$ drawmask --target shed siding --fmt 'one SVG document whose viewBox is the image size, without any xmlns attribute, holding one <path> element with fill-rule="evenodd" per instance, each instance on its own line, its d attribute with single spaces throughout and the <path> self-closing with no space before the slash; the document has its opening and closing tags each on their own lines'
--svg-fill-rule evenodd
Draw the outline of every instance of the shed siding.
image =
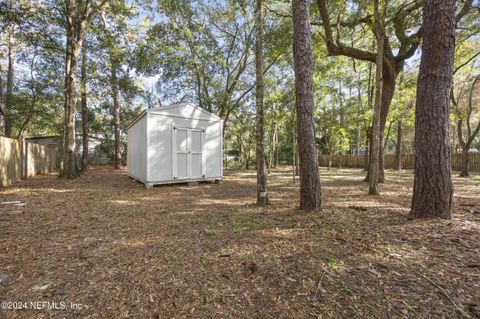
<svg viewBox="0 0 480 319">
<path fill-rule="evenodd" d="M 206 163 L 205 172 L 205 178 L 222 177 L 222 161 L 222 147 L 221 142 L 222 138 L 221 121 L 215 121 L 200 119 L 194 119 L 175 117 L 169 117 L 169 116 L 152 112 L 148 114 L 149 139 L 148 152 L 148 168 L 149 173 L 148 178 L 148 182 L 161 182 L 173 180 L 173 171 L 172 126 L 205 130 L 203 155 L 205 159 L 203 163 Z"/>
<path fill-rule="evenodd" d="M 140 120 L 128 129 L 127 161 L 128 171 L 129 175 L 143 181 L 147 181 L 147 116 L 143 116 Z"/>
<path fill-rule="evenodd" d="M 148 182 L 163 181 L 167 181 L 172 180 L 172 126 L 174 123 L 173 119 L 165 116 L 157 115 L 152 113 L 148 113 L 149 140 L 147 149 L 148 155 Z"/>
</svg>

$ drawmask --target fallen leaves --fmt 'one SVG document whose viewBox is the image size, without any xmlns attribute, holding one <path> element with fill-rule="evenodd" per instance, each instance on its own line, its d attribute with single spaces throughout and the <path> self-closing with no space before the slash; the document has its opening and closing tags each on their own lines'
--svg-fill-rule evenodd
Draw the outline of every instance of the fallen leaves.
<svg viewBox="0 0 480 319">
<path fill-rule="evenodd" d="M 411 186 L 411 172 L 388 172 L 381 196 L 369 197 L 360 170 L 340 170 L 322 171 L 323 215 L 298 211 L 298 183 L 293 184 L 288 170 L 274 170 L 269 178 L 270 206 L 264 210 L 252 205 L 255 195 L 255 176 L 253 172 L 230 171 L 221 185 L 201 184 L 196 187 L 163 186 L 147 191 L 141 185 L 127 178 L 124 171 L 96 167 L 76 180 L 61 180 L 52 175 L 33 178 L 0 192 L 2 202 L 28 203 L 22 207 L 11 204 L 0 205 L 0 295 L 2 300 L 40 301 L 45 300 L 74 302 L 84 305 L 82 310 L 29 313 L 37 318 L 87 317 L 92 318 L 281 318 L 339 318 L 429 318 L 454 318 L 459 316 L 458 309 L 437 287 L 417 274 L 424 274 L 444 290 L 461 310 L 473 318 L 478 317 L 480 300 L 480 226 L 478 216 L 480 190 L 467 180 L 455 180 L 457 210 L 452 221 L 407 221 L 410 196 L 404 190 Z M 25 312 L 0 312 L 0 318 L 24 318 Z"/>
</svg>

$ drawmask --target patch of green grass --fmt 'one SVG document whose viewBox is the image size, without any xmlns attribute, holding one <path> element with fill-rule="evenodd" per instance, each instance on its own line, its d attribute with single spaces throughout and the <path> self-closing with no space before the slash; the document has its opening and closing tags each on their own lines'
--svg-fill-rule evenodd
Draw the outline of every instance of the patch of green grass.
<svg viewBox="0 0 480 319">
<path fill-rule="evenodd" d="M 342 262 L 336 262 L 338 261 L 332 259 L 328 261 L 327 266 L 330 270 L 338 272 L 343 272 L 344 268 L 344 266 L 340 263 Z"/>
<path fill-rule="evenodd" d="M 217 230 L 213 229 L 205 229 L 204 232 L 206 236 L 215 236 L 217 234 Z"/>
<path fill-rule="evenodd" d="M 250 220 L 245 223 L 245 226 L 247 230 L 252 230 L 259 229 L 263 228 L 268 224 L 266 220 L 259 218 L 255 218 L 257 219 Z"/>
<path fill-rule="evenodd" d="M 253 218 L 253 219 L 241 222 L 233 220 L 230 221 L 231 226 L 234 233 L 240 233 L 244 231 L 251 231 L 265 228 L 268 224 L 269 223 L 265 220 L 261 218 Z"/>
</svg>

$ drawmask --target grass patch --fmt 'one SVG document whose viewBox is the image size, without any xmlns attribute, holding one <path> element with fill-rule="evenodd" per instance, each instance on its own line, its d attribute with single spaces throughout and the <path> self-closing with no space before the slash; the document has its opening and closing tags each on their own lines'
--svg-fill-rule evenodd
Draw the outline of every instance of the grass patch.
<svg viewBox="0 0 480 319">
<path fill-rule="evenodd" d="M 252 231 L 261 229 L 265 229 L 269 224 L 265 219 L 261 218 L 252 218 L 254 219 L 243 221 L 238 221 L 232 220 L 231 219 L 230 224 L 234 233 L 241 233 L 247 231 Z"/>
<path fill-rule="evenodd" d="M 216 236 L 217 234 L 217 230 L 213 229 L 205 229 L 204 232 L 205 235 L 211 237 Z"/>
</svg>

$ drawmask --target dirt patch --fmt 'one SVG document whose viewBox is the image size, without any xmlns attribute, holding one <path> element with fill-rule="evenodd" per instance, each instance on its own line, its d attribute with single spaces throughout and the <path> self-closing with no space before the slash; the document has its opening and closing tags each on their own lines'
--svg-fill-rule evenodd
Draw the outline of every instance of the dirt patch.
<svg viewBox="0 0 480 319">
<path fill-rule="evenodd" d="M 367 196 L 367 184 L 362 182 L 363 174 L 360 170 L 322 170 L 323 216 L 298 211 L 298 184 L 292 183 L 290 170 L 275 170 L 269 177 L 269 188 L 272 205 L 265 209 L 255 207 L 255 176 L 253 171 L 228 171 L 223 184 L 201 184 L 197 187 L 163 186 L 145 190 L 143 185 L 129 179 L 124 172 L 106 168 L 95 168 L 74 181 L 59 180 L 54 174 L 28 180 L 0 192 L 0 201 L 18 201 L 27 205 L 0 205 L 0 301 L 45 302 L 66 302 L 64 310 L 0 310 L 1 318 L 343 318 L 431 318 L 480 317 L 480 179 L 455 179 L 455 213 L 452 221 L 409 221 L 407 217 L 412 188 L 412 172 L 387 172 L 387 183 L 381 185 L 382 195 L 378 197 Z M 72 309 L 70 303 L 80 305 L 82 309 Z"/>
</svg>

